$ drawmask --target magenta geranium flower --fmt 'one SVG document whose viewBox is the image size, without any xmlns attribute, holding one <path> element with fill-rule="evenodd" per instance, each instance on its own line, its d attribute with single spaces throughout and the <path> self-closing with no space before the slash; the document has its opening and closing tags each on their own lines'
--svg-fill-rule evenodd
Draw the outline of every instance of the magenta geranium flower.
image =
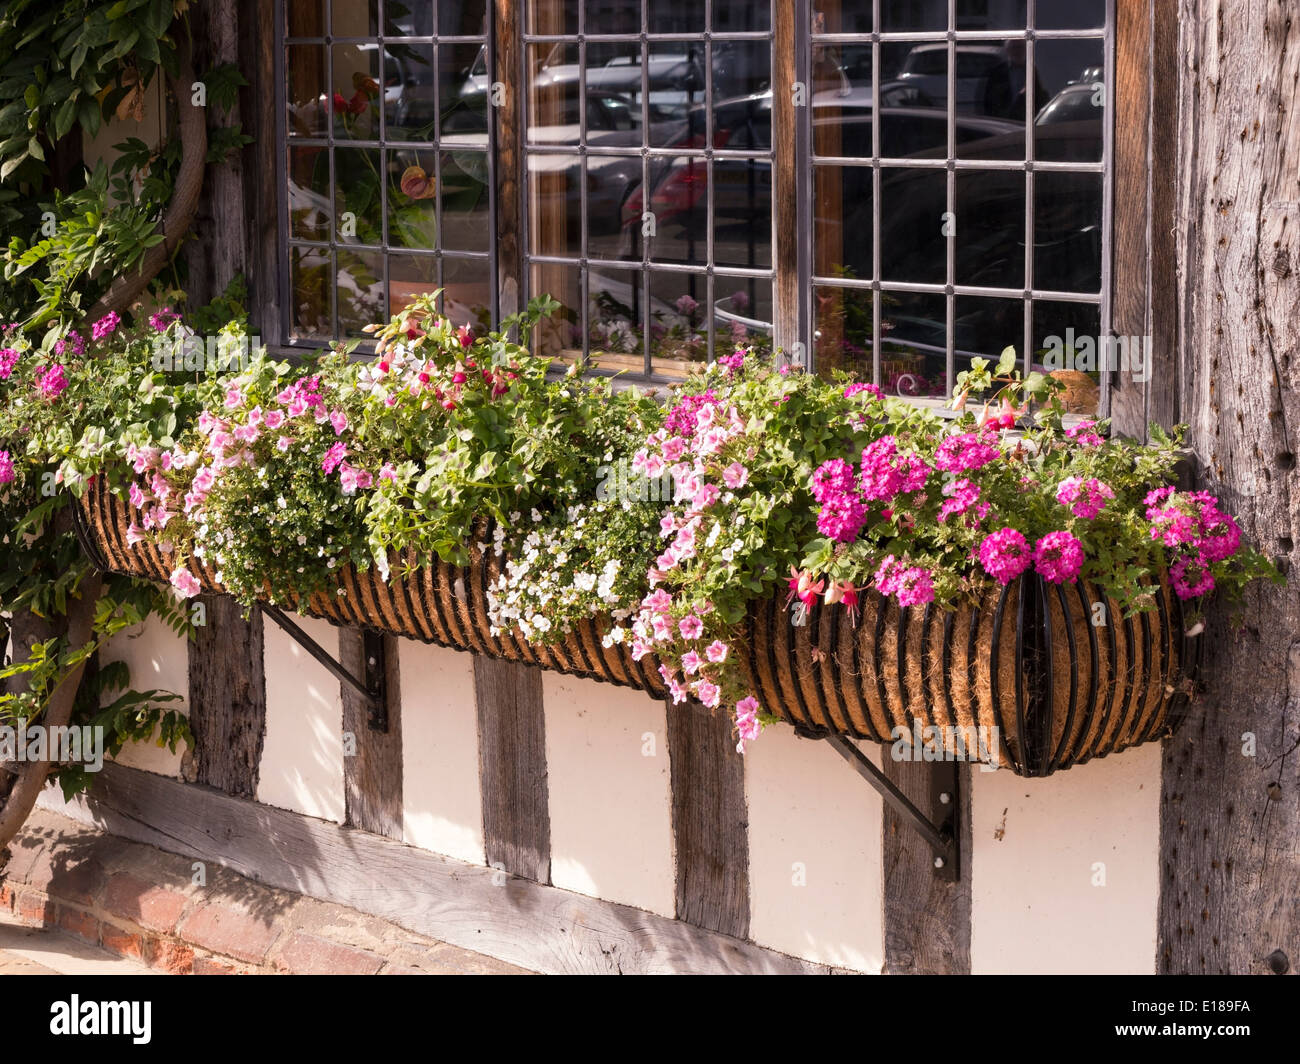
<svg viewBox="0 0 1300 1064">
<path fill-rule="evenodd" d="M 15 467 L 8 451 L 0 451 L 0 484 L 10 483 L 16 479 Z"/>
<path fill-rule="evenodd" d="M 1047 581 L 1055 583 L 1074 583 L 1085 559 L 1081 542 L 1069 532 L 1057 531 L 1048 534 L 1040 539 L 1035 548 L 1033 560 L 1036 569 Z"/>
<path fill-rule="evenodd" d="M 1028 568 L 1032 560 L 1030 548 L 1023 534 L 1014 528 L 1004 527 L 986 537 L 979 548 L 979 560 L 986 572 L 1000 583 L 1006 585 L 1019 576 Z"/>
</svg>

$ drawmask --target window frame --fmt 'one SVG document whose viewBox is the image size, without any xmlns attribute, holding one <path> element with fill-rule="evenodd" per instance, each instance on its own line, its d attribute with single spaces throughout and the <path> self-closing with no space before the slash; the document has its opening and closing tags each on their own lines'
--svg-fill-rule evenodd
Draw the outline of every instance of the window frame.
<svg viewBox="0 0 1300 1064">
<path fill-rule="evenodd" d="M 361 37 L 332 35 L 333 2 L 322 2 L 323 30 L 319 43 L 325 50 L 325 90 L 328 97 L 333 87 L 333 48 L 340 44 L 374 43 L 377 47 L 381 84 L 378 139 L 337 141 L 332 119 L 323 136 L 289 138 L 287 48 L 298 42 L 317 43 L 318 39 L 289 36 L 288 0 L 274 0 L 273 64 L 275 123 L 276 276 L 278 348 L 289 354 L 320 351 L 339 341 L 360 340 L 358 351 L 373 354 L 374 342 L 363 336 L 311 337 L 293 335 L 292 247 L 318 247 L 328 250 L 334 273 L 329 289 L 331 329 L 338 328 L 337 269 L 339 250 L 335 220 L 331 215 L 332 233 L 327 243 L 291 238 L 288 199 L 290 151 L 296 146 L 318 146 L 330 152 L 329 195 L 332 213 L 336 199 L 334 152 L 338 146 L 377 151 L 386 174 L 387 151 L 408 142 L 388 140 L 386 108 L 382 99 L 386 41 L 429 46 L 433 55 L 435 119 L 440 125 L 431 141 L 417 142 L 434 156 L 437 197 L 437 248 L 413 249 L 392 245 L 389 236 L 388 179 L 381 183 L 382 240 L 379 246 L 363 245 L 361 251 L 379 254 L 383 262 L 382 289 L 385 309 L 391 308 L 390 259 L 406 254 L 435 260 L 440 282 L 445 282 L 445 260 L 487 262 L 489 313 L 494 323 L 502 317 L 500 260 L 497 232 L 490 232 L 487 254 L 454 250 L 449 254 L 443 246 L 442 165 L 440 77 L 440 49 L 447 45 L 480 43 L 478 34 L 441 34 L 435 2 L 432 35 L 385 36 L 386 0 L 376 3 L 377 35 Z M 484 151 L 487 164 L 488 214 L 490 229 L 496 229 L 500 180 L 498 161 L 498 126 L 489 113 Z M 495 71 L 493 1 L 485 2 L 483 43 L 487 72 Z"/>
<path fill-rule="evenodd" d="M 1113 0 L 1107 0 L 1102 30 L 1044 31 L 1033 29 L 1034 3 L 1028 3 L 1026 30 L 970 30 L 956 25 L 956 0 L 949 0 L 949 30 L 817 36 L 873 48 L 873 93 L 879 85 L 878 45 L 895 38 L 948 44 L 949 112 L 955 108 L 953 57 L 958 41 L 1022 37 L 1029 41 L 1091 36 L 1102 40 L 1106 73 L 1102 158 L 1095 164 L 1032 162 L 1032 137 L 1026 137 L 1027 161 L 978 169 L 1029 169 L 1026 215 L 1032 214 L 1032 170 L 1094 171 L 1102 177 L 1101 286 L 1099 294 L 1045 292 L 1029 285 L 1013 294 L 1025 302 L 1026 336 L 1008 338 L 1025 346 L 1024 366 L 1033 358 L 1024 339 L 1031 336 L 1034 297 L 1098 306 L 1102 336 L 1113 335 L 1117 288 L 1132 271 L 1116 264 L 1117 231 L 1134 226 L 1149 234 L 1154 187 L 1140 203 L 1116 198 L 1121 166 L 1147 144 L 1149 131 L 1118 125 L 1117 84 L 1123 79 L 1125 58 L 1150 50 L 1150 0 L 1135 14 Z M 812 196 L 812 107 L 792 103 L 796 83 L 808 85 L 813 51 L 812 0 L 772 0 L 772 294 L 773 346 L 793 362 L 811 368 L 814 350 Z M 506 87 L 503 101 L 489 105 L 487 141 L 491 218 L 495 220 L 495 240 L 490 242 L 488 264 L 494 321 L 522 309 L 529 291 L 527 211 L 526 90 L 524 78 L 527 50 L 522 0 L 489 0 L 486 6 L 485 48 L 489 77 Z M 265 332 L 278 333 L 273 348 L 287 353 L 321 349 L 329 341 L 290 336 L 292 318 L 287 203 L 288 135 L 285 48 L 287 37 L 287 0 L 275 0 L 273 45 L 275 190 L 275 314 L 267 314 Z M 946 367 L 950 387 L 955 369 L 954 300 L 962 294 L 1007 297 L 1008 291 L 957 286 L 952 279 L 953 240 L 949 238 L 947 281 L 939 290 L 946 302 Z M 878 265 L 871 280 L 855 286 L 873 291 L 873 378 L 880 379 L 879 303 L 875 293 L 893 286 L 880 279 Z M 1122 375 L 1114 368 L 1100 375 L 1100 415 L 1110 414 L 1112 388 Z M 879 184 L 879 127 L 873 122 L 873 158 L 854 161 L 874 168 L 873 184 Z M 624 372 L 621 377 L 651 385 L 672 383 L 677 377 Z M 950 190 L 956 171 L 966 168 L 960 159 L 951 167 L 945 159 Z M 618 264 L 622 268 L 643 271 L 645 258 Z M 873 261 L 878 262 L 879 226 L 873 234 Z M 949 155 L 956 134 L 948 116 Z M 1148 85 L 1145 118 L 1151 118 L 1151 91 Z M 871 0 L 878 27 L 881 0 Z M 385 41 L 381 4 L 378 43 Z M 330 27 L 330 5 L 325 4 L 326 36 Z M 442 36 L 416 39 L 436 46 Z M 1142 298 L 1154 299 L 1153 289 L 1143 288 Z M 872 214 L 880 212 L 878 196 Z"/>
</svg>

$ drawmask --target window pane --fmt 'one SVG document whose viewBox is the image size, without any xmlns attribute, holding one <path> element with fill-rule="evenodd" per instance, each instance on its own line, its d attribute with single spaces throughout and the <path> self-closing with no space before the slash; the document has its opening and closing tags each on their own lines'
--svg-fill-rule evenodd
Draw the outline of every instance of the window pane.
<svg viewBox="0 0 1300 1064">
<path fill-rule="evenodd" d="M 1035 175 L 1035 243 L 1034 288 L 1040 290 L 1096 293 L 1100 291 L 1102 256 L 1102 175 L 1040 172 Z"/>
<path fill-rule="evenodd" d="M 714 359 L 728 355 L 738 346 L 749 347 L 762 356 L 770 356 L 772 352 L 773 323 L 772 286 L 770 280 L 716 275 L 714 281 Z"/>
<path fill-rule="evenodd" d="M 378 0 L 331 0 L 331 32 L 334 37 L 374 37 L 378 35 L 379 22 L 378 17 Z"/>
<path fill-rule="evenodd" d="M 438 261 L 435 255 L 394 255 L 389 257 L 389 315 L 397 315 L 417 298 L 438 288 Z"/>
<path fill-rule="evenodd" d="M 290 136 L 322 136 L 326 133 L 327 109 L 325 87 L 325 49 L 318 45 L 293 45 L 286 49 L 288 132 Z"/>
<path fill-rule="evenodd" d="M 291 237 L 320 241 L 329 241 L 332 231 L 332 205 L 329 195 L 329 154 L 327 148 L 313 147 L 289 147 L 289 185 L 288 192 L 289 232 Z"/>
<path fill-rule="evenodd" d="M 599 365 L 606 368 L 644 372 L 643 328 L 645 319 L 644 275 L 639 271 L 602 269 L 592 269 L 589 278 L 588 343 L 593 356 L 599 355 Z"/>
<path fill-rule="evenodd" d="M 442 312 L 458 324 L 471 324 L 480 336 L 492 325 L 492 293 L 495 282 L 488 259 L 447 256 L 443 259 L 443 287 Z"/>
<path fill-rule="evenodd" d="M 296 337 L 312 339 L 327 339 L 333 335 L 331 295 L 332 275 L 332 252 L 327 248 L 313 248 L 291 247 L 289 251 L 290 263 L 290 325 L 292 334 Z"/>
<path fill-rule="evenodd" d="M 992 171 L 958 172 L 955 181 L 955 283 L 962 285 L 1017 289 L 1024 289 L 1025 257 L 1025 214 L 1026 180 L 1023 171 Z"/>
<path fill-rule="evenodd" d="M 388 152 L 388 242 L 391 247 L 433 249 L 437 247 L 437 205 L 436 152 L 405 149 Z"/>
<path fill-rule="evenodd" d="M 440 130 L 444 142 L 450 139 L 463 146 L 476 145 L 485 149 L 488 145 L 488 118 L 491 83 L 487 73 L 485 44 L 462 43 L 438 46 L 439 109 L 441 118 Z"/>
<path fill-rule="evenodd" d="M 489 166 L 487 153 L 478 151 L 452 151 L 441 154 L 441 184 L 438 197 L 442 210 L 441 247 L 450 250 L 487 252 L 496 235 L 492 231 L 490 208 Z"/>
<path fill-rule="evenodd" d="M 528 108 L 527 141 L 542 145 L 579 144 L 581 131 L 580 122 L 578 48 L 576 44 L 532 45 L 527 49 L 526 58 L 531 75 Z"/>
<path fill-rule="evenodd" d="M 947 319 L 946 298 L 942 295 L 884 292 L 882 298 L 881 386 L 887 393 L 908 396 L 946 395 L 946 325 Z"/>
<path fill-rule="evenodd" d="M 881 276 L 886 281 L 944 284 L 946 280 L 947 235 L 944 231 L 947 208 L 947 174 L 941 170 L 928 170 L 883 168 L 881 180 Z M 961 217 L 956 221 L 960 232 Z"/>
<path fill-rule="evenodd" d="M 529 279 L 530 292 L 535 295 L 548 294 L 560 303 L 559 310 L 539 323 L 533 334 L 534 348 L 538 354 L 570 360 L 581 354 L 583 347 L 583 319 L 582 272 L 578 267 L 539 262 L 531 267 Z"/>
<path fill-rule="evenodd" d="M 378 43 L 369 42 L 361 44 L 335 45 L 332 49 L 332 104 L 334 115 L 334 136 L 336 140 L 351 139 L 378 140 L 380 136 L 379 101 L 380 53 Z"/>
<path fill-rule="evenodd" d="M 578 31 L 578 13 L 580 0 L 530 0 L 522 5 L 525 13 L 527 33 L 537 35 L 575 35 Z"/>
<path fill-rule="evenodd" d="M 335 237 L 340 243 L 378 246 L 383 243 L 382 191 L 380 176 L 380 152 L 376 149 L 339 148 L 334 151 L 335 181 Z"/>
<path fill-rule="evenodd" d="M 585 0 L 585 33 L 590 34 L 634 34 L 640 32 L 640 3 L 636 0 Z"/>
<path fill-rule="evenodd" d="M 1145 376 L 1150 367 L 1149 350 L 1143 337 L 1130 337 L 1120 341 L 1104 341 L 1101 335 L 1099 308 L 1095 305 L 1041 301 L 1035 301 L 1033 311 L 1034 368 L 1052 373 L 1066 386 L 1062 399 L 1068 411 L 1088 414 L 1095 413 L 1098 407 L 1101 371 L 1126 368 L 1138 376 Z"/>
<path fill-rule="evenodd" d="M 1100 28 L 1105 25 L 1105 0 L 1036 0 L 1035 16 L 1037 27 L 1041 29 L 1081 29 Z"/>
<path fill-rule="evenodd" d="M 657 0 L 648 5 L 647 17 L 649 33 L 686 33 L 699 34 L 704 32 L 706 10 L 704 4 L 690 0 Z M 718 20 L 719 1 L 714 0 L 715 24 Z M 761 6 L 761 0 L 755 0 L 751 6 Z"/>
<path fill-rule="evenodd" d="M 954 333 L 957 373 L 968 369 L 972 357 L 997 359 L 1006 347 L 1013 346 L 1023 358 L 1024 350 L 1024 302 L 1020 299 L 997 299 L 958 296 L 956 300 Z"/>
<path fill-rule="evenodd" d="M 335 282 L 337 289 L 337 327 L 341 336 L 357 335 L 366 324 L 382 320 L 385 316 L 386 302 L 383 280 L 383 255 L 376 251 L 353 251 L 340 249 L 337 254 L 337 268 Z"/>
<path fill-rule="evenodd" d="M 651 306 L 650 337 L 651 341 L 652 371 L 673 375 L 690 368 L 688 364 L 708 361 L 708 292 L 707 277 L 702 274 L 652 272 L 650 276 Z"/>
<path fill-rule="evenodd" d="M 769 0 L 712 0 L 713 22 L 712 30 L 715 35 L 720 34 L 746 32 L 763 32 L 771 30 L 771 8 Z M 687 6 L 702 7 L 703 5 L 682 3 L 683 7 Z M 776 2 L 786 2 L 786 0 L 776 0 Z"/>
<path fill-rule="evenodd" d="M 880 6 L 881 32 L 900 32 L 920 30 L 940 30 L 948 28 L 948 0 L 881 0 Z"/>
<path fill-rule="evenodd" d="M 528 193 L 530 217 L 531 248 L 535 255 L 579 257 L 581 253 L 581 191 L 583 183 L 582 158 L 576 155 L 558 154 L 529 154 Z"/>
<path fill-rule="evenodd" d="M 1096 40 L 1048 41 L 1036 43 L 1036 66 L 1044 95 L 1039 97 L 1034 125 L 1036 157 L 1047 161 L 1101 161 L 1105 97 L 1103 42 Z"/>
<path fill-rule="evenodd" d="M 828 287 L 818 287 L 814 291 L 814 364 L 819 372 L 826 373 L 838 369 L 869 379 L 872 375 L 873 357 L 873 293 L 868 289 L 852 289 Z"/>
<path fill-rule="evenodd" d="M 814 271 L 818 276 L 832 277 L 839 276 L 868 280 L 872 279 L 873 183 L 873 171 L 866 167 L 816 166 L 814 174 L 814 193 L 813 212 L 815 260 Z"/>
<path fill-rule="evenodd" d="M 436 132 L 434 49 L 431 44 L 386 44 L 384 51 L 384 101 L 387 140 L 392 141 L 416 140 L 427 141 L 434 139 Z"/>
<path fill-rule="evenodd" d="M 812 8 L 812 33 L 869 33 L 873 31 L 871 4 L 858 2 L 858 0 L 814 0 Z"/>
</svg>

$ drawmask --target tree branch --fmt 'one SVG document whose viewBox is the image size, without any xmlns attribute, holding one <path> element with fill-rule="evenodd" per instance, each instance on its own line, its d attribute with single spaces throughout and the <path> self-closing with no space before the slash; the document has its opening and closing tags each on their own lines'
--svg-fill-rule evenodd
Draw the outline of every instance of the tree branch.
<svg viewBox="0 0 1300 1064">
<path fill-rule="evenodd" d="M 189 97 L 195 80 L 191 47 L 188 37 L 183 37 L 178 47 L 178 76 L 167 82 L 179 110 L 178 131 L 182 147 L 182 158 L 167 211 L 162 223 L 163 241 L 148 250 L 137 268 L 118 276 L 106 292 L 87 314 L 88 320 L 96 320 L 110 312 L 121 313 L 128 309 L 169 262 L 183 238 L 189 230 L 196 215 L 202 188 L 207 155 L 207 126 L 204 108 L 192 105 Z"/>
</svg>

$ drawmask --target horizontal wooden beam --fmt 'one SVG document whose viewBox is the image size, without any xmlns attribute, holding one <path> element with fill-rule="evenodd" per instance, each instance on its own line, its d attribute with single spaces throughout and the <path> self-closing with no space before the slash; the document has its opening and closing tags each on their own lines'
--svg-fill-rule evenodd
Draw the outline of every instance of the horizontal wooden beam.
<svg viewBox="0 0 1300 1064">
<path fill-rule="evenodd" d="M 533 971 L 557 974 L 790 974 L 831 973 L 831 969 L 668 918 L 506 875 L 494 869 L 463 863 L 361 831 L 229 796 L 216 790 L 109 763 L 94 784 L 91 794 L 66 805 L 52 787 L 41 797 L 42 806 L 123 837 L 226 867 L 256 881 L 355 908 L 449 943 L 493 956 Z"/>
</svg>

